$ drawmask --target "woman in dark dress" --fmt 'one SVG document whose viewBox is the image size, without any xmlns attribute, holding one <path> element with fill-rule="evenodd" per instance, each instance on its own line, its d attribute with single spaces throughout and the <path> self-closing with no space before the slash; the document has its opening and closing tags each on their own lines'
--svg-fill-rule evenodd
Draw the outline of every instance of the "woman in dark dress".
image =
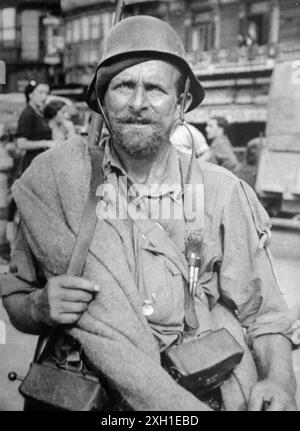
<svg viewBox="0 0 300 431">
<path fill-rule="evenodd" d="M 25 87 L 25 94 L 27 105 L 20 115 L 17 132 L 17 143 L 19 148 L 26 151 L 25 152 L 22 165 L 22 171 L 24 171 L 30 164 L 34 157 L 54 145 L 52 138 L 52 131 L 43 115 L 43 111 L 49 91 L 49 85 L 32 81 Z"/>
<path fill-rule="evenodd" d="M 26 99 L 26 107 L 22 112 L 18 121 L 17 138 L 17 144 L 19 149 L 24 150 L 25 153 L 21 161 L 21 165 L 18 169 L 19 173 L 24 171 L 30 164 L 33 159 L 42 152 L 54 145 L 54 141 L 52 139 L 52 131 L 43 115 L 43 111 L 49 91 L 50 90 L 48 85 L 43 83 L 38 83 L 35 81 L 31 81 L 26 87 L 24 92 Z M 11 243 L 13 243 L 16 233 L 14 222 L 16 211 L 16 205 L 12 199 L 9 206 L 8 220 L 10 228 L 12 232 L 9 234 Z"/>
</svg>

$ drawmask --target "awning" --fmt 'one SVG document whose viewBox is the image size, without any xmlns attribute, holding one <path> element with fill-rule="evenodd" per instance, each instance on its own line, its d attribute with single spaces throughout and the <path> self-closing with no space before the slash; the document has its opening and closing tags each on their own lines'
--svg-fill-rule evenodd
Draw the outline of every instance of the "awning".
<svg viewBox="0 0 300 431">
<path fill-rule="evenodd" d="M 6 82 L 6 81 L 5 74 L 6 76 L 5 69 L 5 65 L 4 61 L 0 60 L 0 84 L 5 84 Z"/>
<path fill-rule="evenodd" d="M 263 106 L 247 105 L 233 105 L 202 105 L 189 113 L 185 116 L 187 121 L 195 124 L 206 123 L 210 117 L 215 116 L 221 116 L 226 118 L 229 123 L 237 123 L 260 122 L 266 122 L 267 118 L 267 108 Z"/>
</svg>

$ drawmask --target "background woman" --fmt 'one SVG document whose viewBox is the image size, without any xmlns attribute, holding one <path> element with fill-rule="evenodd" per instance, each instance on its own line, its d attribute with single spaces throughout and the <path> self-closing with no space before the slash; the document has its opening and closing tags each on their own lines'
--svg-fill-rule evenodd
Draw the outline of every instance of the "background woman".
<svg viewBox="0 0 300 431">
<path fill-rule="evenodd" d="M 49 102 L 45 105 L 44 112 L 44 117 L 52 131 L 52 139 L 56 142 L 62 142 L 65 140 L 70 138 L 75 135 L 75 131 L 74 126 L 70 118 L 67 105 L 62 101 L 53 100 Z"/>
<path fill-rule="evenodd" d="M 54 145 L 52 138 L 52 132 L 43 115 L 43 110 L 50 90 L 48 84 L 31 81 L 26 87 L 24 91 L 27 103 L 26 107 L 22 112 L 19 119 L 17 133 L 17 144 L 20 149 L 25 150 L 25 154 L 23 158 L 22 167 L 23 172 L 37 155 Z"/>
</svg>

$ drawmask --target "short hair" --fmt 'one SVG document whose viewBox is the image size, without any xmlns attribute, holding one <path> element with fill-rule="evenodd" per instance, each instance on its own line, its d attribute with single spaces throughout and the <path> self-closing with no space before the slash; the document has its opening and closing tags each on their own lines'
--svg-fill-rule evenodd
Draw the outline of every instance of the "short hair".
<svg viewBox="0 0 300 431">
<path fill-rule="evenodd" d="M 45 105 L 43 113 L 44 113 L 44 118 L 48 121 L 54 118 L 61 109 L 66 105 L 65 102 L 58 100 L 54 100 L 49 102 Z"/>
<path fill-rule="evenodd" d="M 211 120 L 215 120 L 218 126 L 219 127 L 220 127 L 224 130 L 224 134 L 227 134 L 229 128 L 229 124 L 226 118 L 224 117 L 219 116 L 215 116 L 211 118 Z"/>
<path fill-rule="evenodd" d="M 30 99 L 29 96 L 34 90 L 38 85 L 38 84 L 35 80 L 31 80 L 26 86 L 24 90 L 24 94 L 26 98 L 26 103 L 29 103 Z"/>
<path fill-rule="evenodd" d="M 37 85 L 45 85 L 49 87 L 50 88 L 49 84 L 48 84 L 45 82 L 38 82 L 34 80 L 31 80 L 26 86 L 24 90 L 24 94 L 26 99 L 26 103 L 29 103 L 30 99 L 29 95 L 39 86 Z"/>
</svg>

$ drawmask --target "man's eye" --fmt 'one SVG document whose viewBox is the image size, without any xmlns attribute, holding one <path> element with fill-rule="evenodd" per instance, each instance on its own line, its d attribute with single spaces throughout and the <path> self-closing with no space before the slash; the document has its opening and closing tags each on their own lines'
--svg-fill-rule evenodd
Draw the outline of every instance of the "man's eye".
<svg viewBox="0 0 300 431">
<path fill-rule="evenodd" d="M 155 85 L 149 85 L 146 87 L 147 91 L 154 92 L 163 92 L 163 90 L 159 87 Z"/>
<path fill-rule="evenodd" d="M 125 83 L 120 83 L 117 87 L 117 88 L 122 89 L 130 89 L 132 88 L 132 84 L 124 82 Z"/>
</svg>

